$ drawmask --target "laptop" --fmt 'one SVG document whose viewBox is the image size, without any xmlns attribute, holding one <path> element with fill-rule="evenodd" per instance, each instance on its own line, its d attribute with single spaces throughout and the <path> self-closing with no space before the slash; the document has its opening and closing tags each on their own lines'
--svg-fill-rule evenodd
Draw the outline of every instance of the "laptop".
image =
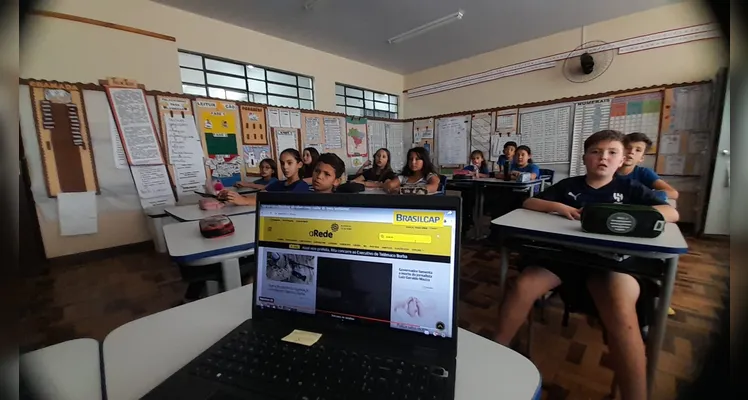
<svg viewBox="0 0 748 400">
<path fill-rule="evenodd" d="M 421 196 L 288 194 L 261 192 L 258 196 L 255 252 L 257 265 L 252 303 L 252 318 L 243 323 L 146 395 L 144 399 L 294 399 L 311 400 L 334 399 L 408 399 L 453 400 L 455 388 L 458 322 L 457 315 L 461 198 L 452 196 Z"/>
</svg>

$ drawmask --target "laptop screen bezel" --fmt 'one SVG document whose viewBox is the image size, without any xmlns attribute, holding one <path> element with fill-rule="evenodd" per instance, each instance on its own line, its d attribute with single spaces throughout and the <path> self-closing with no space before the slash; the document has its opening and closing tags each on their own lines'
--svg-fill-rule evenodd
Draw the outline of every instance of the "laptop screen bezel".
<svg viewBox="0 0 748 400">
<path fill-rule="evenodd" d="M 434 339 L 449 342 L 457 339 L 458 325 L 457 307 L 459 299 L 459 282 L 461 218 L 461 198 L 455 196 L 384 195 L 336 194 L 324 195 L 311 193 L 290 195 L 285 193 L 260 192 L 257 196 L 255 239 L 255 255 L 259 254 L 260 225 L 259 220 L 263 203 L 273 205 L 333 206 L 342 207 L 380 208 L 446 211 L 452 211 L 456 214 L 454 261 L 453 265 L 454 271 L 452 304 L 453 310 L 451 323 L 452 331 L 450 337 L 446 338 L 439 337 Z M 307 314 L 257 307 L 257 275 L 259 271 L 259 259 L 258 266 L 253 273 L 252 318 L 256 320 L 268 319 L 293 321 L 310 324 L 324 320 L 313 314 Z M 398 329 L 383 325 L 368 325 L 362 329 L 371 329 L 407 337 L 420 338 L 426 336 L 416 332 Z M 340 325 L 359 325 L 331 319 L 325 324 Z"/>
</svg>

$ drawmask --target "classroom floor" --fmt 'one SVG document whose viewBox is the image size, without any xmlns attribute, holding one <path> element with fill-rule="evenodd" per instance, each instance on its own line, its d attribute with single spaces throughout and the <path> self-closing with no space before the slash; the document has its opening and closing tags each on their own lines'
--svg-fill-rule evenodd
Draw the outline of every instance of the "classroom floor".
<svg viewBox="0 0 748 400">
<path fill-rule="evenodd" d="M 26 279 L 20 291 L 28 301 L 21 316 L 21 352 L 28 351 L 74 338 L 90 337 L 102 341 L 111 330 L 127 322 L 180 304 L 186 288 L 176 267 L 171 264 L 167 256 L 148 252 L 138 252 L 72 266 L 55 266 L 37 277 Z M 729 240 L 689 239 L 690 254 L 681 257 L 672 306 L 678 313 L 670 318 L 656 376 L 655 399 L 672 399 L 696 374 L 700 354 L 707 348 L 718 326 L 717 315 L 729 300 Z M 602 399 L 608 393 L 613 374 L 607 365 L 607 350 L 599 327 L 590 325 L 585 317 L 572 315 L 568 328 L 561 325 L 562 308 L 559 300 L 551 300 L 545 309 L 545 322 L 534 323 L 532 359 L 538 367 L 545 382 L 542 399 Z M 459 317 L 460 326 L 490 339 L 494 334 L 498 313 L 498 252 L 474 242 L 463 245 L 461 271 Z"/>
</svg>

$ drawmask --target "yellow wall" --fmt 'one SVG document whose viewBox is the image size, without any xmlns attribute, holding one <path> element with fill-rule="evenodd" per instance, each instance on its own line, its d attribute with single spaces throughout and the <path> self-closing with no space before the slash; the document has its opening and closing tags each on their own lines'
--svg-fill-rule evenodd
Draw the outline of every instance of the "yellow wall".
<svg viewBox="0 0 748 400">
<path fill-rule="evenodd" d="M 718 40 L 707 40 L 616 56 L 610 68 L 599 78 L 587 83 L 571 83 L 564 78 L 560 63 L 553 69 L 542 70 L 430 95 L 405 100 L 405 117 L 409 118 L 539 101 L 644 86 L 711 79 L 720 67 L 727 63 Z M 710 16 L 694 2 L 682 2 L 556 34 L 407 75 L 404 80 L 406 89 L 439 82 L 512 64 L 569 51 L 580 45 L 583 35 L 585 41 L 598 40 L 609 42 L 662 31 L 710 22 Z"/>
<path fill-rule="evenodd" d="M 56 0 L 43 3 L 44 10 L 88 18 L 158 33 L 177 38 L 175 42 L 83 23 L 40 16 L 31 17 L 22 48 L 20 77 L 77 82 L 95 82 L 108 76 L 119 76 L 135 79 L 150 89 L 181 92 L 177 50 L 182 49 L 294 72 L 314 77 L 316 109 L 335 111 L 335 81 L 395 94 L 403 91 L 403 76 L 256 32 L 144 0 Z M 99 212 L 99 232 L 93 235 L 62 237 L 56 220 L 50 221 L 39 212 L 40 224 L 47 257 L 54 257 L 144 241 L 150 238 L 142 211 Z"/>
</svg>

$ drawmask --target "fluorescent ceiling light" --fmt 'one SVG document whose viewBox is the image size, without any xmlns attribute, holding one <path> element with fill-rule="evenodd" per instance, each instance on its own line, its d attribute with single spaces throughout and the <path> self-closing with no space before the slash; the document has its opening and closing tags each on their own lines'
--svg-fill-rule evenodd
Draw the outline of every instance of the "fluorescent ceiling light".
<svg viewBox="0 0 748 400">
<path fill-rule="evenodd" d="M 461 10 L 449 15 L 430 22 L 393 37 L 388 40 L 389 44 L 399 43 L 403 41 L 452 22 L 462 19 L 464 12 Z"/>
</svg>

